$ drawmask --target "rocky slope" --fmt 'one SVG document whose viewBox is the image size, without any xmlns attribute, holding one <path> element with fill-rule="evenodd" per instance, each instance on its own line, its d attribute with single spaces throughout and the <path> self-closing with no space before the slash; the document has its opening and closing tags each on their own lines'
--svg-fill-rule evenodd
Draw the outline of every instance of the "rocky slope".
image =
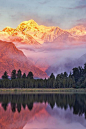
<svg viewBox="0 0 86 129">
<path fill-rule="evenodd" d="M 24 55 L 22 51 L 18 50 L 15 45 L 11 42 L 0 41 L 0 76 L 5 72 L 3 71 L 7 71 L 10 76 L 11 71 L 14 69 L 19 70 L 20 68 L 23 73 L 25 72 L 26 74 L 30 71 L 32 71 L 34 75 L 34 77 L 47 77 L 47 74 L 46 73 L 42 71 L 34 65 L 31 61 L 32 60 L 28 60 L 26 56 Z"/>
</svg>

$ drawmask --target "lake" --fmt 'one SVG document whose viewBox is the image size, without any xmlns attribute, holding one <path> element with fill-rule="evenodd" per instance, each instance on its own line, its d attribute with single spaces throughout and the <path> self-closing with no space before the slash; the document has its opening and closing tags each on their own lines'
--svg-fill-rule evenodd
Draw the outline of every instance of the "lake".
<svg viewBox="0 0 86 129">
<path fill-rule="evenodd" d="M 86 129 L 86 94 L 0 94 L 0 129 L 78 129 Z"/>
</svg>

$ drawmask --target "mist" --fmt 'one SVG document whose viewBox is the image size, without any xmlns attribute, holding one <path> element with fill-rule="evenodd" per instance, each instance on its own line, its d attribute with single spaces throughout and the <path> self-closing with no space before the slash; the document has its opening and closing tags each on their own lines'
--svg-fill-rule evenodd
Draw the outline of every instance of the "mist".
<svg viewBox="0 0 86 129">
<path fill-rule="evenodd" d="M 23 51 L 23 52 L 28 58 L 29 59 L 38 67 L 42 69 L 43 68 L 48 74 L 49 75 L 50 73 L 46 71 L 49 71 L 48 69 L 52 67 L 52 71 L 50 72 L 54 72 L 55 74 L 63 72 L 68 69 L 66 68 L 65 70 L 64 64 L 68 62 L 69 64 L 69 61 L 73 63 L 74 61 L 78 59 L 83 55 L 86 53 L 86 46 L 84 42 L 81 43 L 77 43 L 74 45 L 73 41 L 71 46 L 69 43 L 45 43 L 41 45 L 33 45 L 35 46 L 31 45 L 21 44 L 16 43 L 17 48 Z M 58 67 L 60 66 L 59 71 L 58 68 L 56 72 L 56 70 L 53 70 L 53 68 Z M 77 66 L 73 64 L 71 64 L 75 66 L 71 66 L 70 71 L 71 69 L 71 68 Z M 76 45 L 78 44 L 78 46 Z"/>
</svg>

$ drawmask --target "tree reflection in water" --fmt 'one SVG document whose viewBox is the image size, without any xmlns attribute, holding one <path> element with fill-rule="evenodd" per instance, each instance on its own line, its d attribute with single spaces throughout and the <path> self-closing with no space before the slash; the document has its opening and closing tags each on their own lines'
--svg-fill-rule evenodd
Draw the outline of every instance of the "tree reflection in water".
<svg viewBox="0 0 86 129">
<path fill-rule="evenodd" d="M 6 94 L 1 94 L 0 97 L 0 102 L 2 106 L 5 111 L 7 110 L 7 107 L 9 103 L 11 104 L 11 108 L 12 112 L 16 113 L 14 112 L 16 112 L 16 108 L 18 112 L 21 112 L 21 105 L 25 110 L 26 106 L 27 106 L 29 110 L 32 110 L 33 106 L 34 103 L 38 102 L 42 103 L 42 102 L 46 103 L 47 102 L 50 106 L 53 109 L 56 103 L 57 107 L 59 107 L 66 110 L 67 110 L 69 106 L 71 110 L 72 107 L 73 109 L 73 114 L 78 114 L 79 116 L 83 114 L 85 114 L 85 119 L 86 117 L 86 94 L 11 94 L 13 95 L 9 94 L 10 95 Z"/>
</svg>

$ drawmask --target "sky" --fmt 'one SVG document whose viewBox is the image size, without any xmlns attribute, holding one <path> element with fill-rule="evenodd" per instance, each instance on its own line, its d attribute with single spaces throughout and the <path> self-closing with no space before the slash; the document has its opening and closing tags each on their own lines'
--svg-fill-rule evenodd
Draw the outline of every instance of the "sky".
<svg viewBox="0 0 86 129">
<path fill-rule="evenodd" d="M 79 24 L 84 24 L 85 26 L 86 20 L 86 0 L 0 0 L 0 30 L 1 30 L 7 26 L 9 26 L 13 28 L 15 28 L 23 21 L 27 21 L 31 19 L 35 20 L 39 25 L 44 24 L 42 25 L 51 26 L 58 26 L 63 29 L 69 29 Z"/>
</svg>

